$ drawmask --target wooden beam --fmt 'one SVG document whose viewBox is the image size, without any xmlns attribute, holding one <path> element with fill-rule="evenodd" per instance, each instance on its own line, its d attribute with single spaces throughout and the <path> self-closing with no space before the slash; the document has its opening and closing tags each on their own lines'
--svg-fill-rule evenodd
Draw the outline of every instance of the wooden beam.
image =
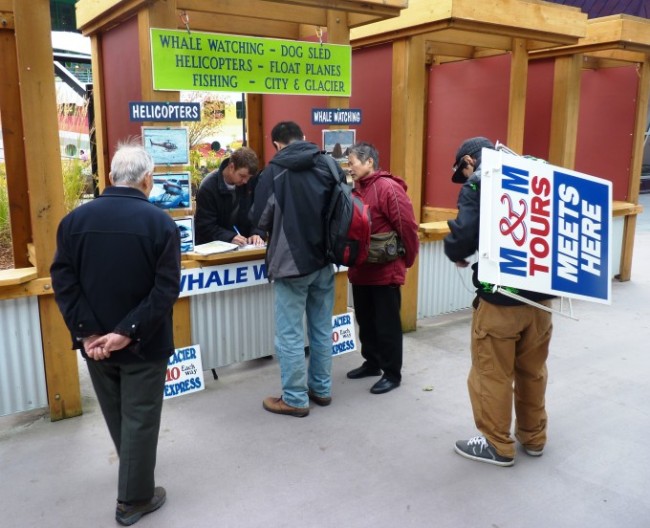
<svg viewBox="0 0 650 528">
<path fill-rule="evenodd" d="M 191 297 L 184 297 L 178 299 L 174 305 L 173 310 L 173 330 L 174 344 L 175 348 L 183 348 L 194 344 L 191 333 Z"/>
<path fill-rule="evenodd" d="M 15 2 L 16 37 L 22 114 L 25 140 L 24 144 L 34 243 L 37 249 L 36 258 L 36 268 L 39 277 L 44 278 L 48 276 L 56 245 L 56 229 L 64 213 L 62 175 L 59 145 L 56 99 L 52 63 L 51 25 L 49 0 L 32 0 L 28 2 Z M 81 400 L 78 380 L 76 355 L 69 347 L 70 339 L 68 331 L 52 296 L 39 297 L 39 307 L 50 416 L 53 421 L 81 414 Z"/>
<path fill-rule="evenodd" d="M 533 38 L 549 42 L 549 46 L 574 43 L 586 33 L 587 16 L 578 9 L 548 3 L 538 4 L 517 0 L 493 0 L 489 2 L 479 2 L 473 0 L 410 0 L 409 5 L 398 18 L 392 18 L 353 30 L 350 37 L 353 42 L 360 39 L 402 31 L 409 28 L 414 28 L 422 33 L 426 33 L 430 24 L 446 21 L 463 28 L 468 36 L 477 31 L 481 33 L 496 32 L 508 37 Z"/>
<path fill-rule="evenodd" d="M 634 204 L 638 204 L 640 185 L 640 179 L 644 150 L 647 113 L 650 101 L 650 56 L 639 67 L 639 79 L 637 85 L 637 90 L 635 120 L 633 135 L 633 146 L 630 165 L 630 177 L 627 200 Z M 619 278 L 620 281 L 630 281 L 637 215 L 626 216 L 625 220 Z"/>
<path fill-rule="evenodd" d="M 140 66 L 141 88 L 141 96 L 143 101 L 176 102 L 180 101 L 180 91 L 158 91 L 153 89 L 153 78 L 150 28 L 160 28 L 171 29 L 175 27 L 179 21 L 176 12 L 176 0 L 159 0 L 138 12 L 138 31 Z M 145 121 L 144 125 L 154 125 L 154 123 Z M 170 126 L 175 126 L 180 123 L 170 123 Z"/>
<path fill-rule="evenodd" d="M 294 22 L 289 22 L 272 20 L 266 21 L 262 19 L 252 19 L 245 17 L 232 15 L 228 16 L 224 16 L 217 14 L 204 13 L 188 11 L 190 19 L 190 30 L 245 35 L 273 38 L 298 39 L 300 25 Z M 186 29 L 184 24 L 178 18 L 175 27 L 178 29 Z"/>
<path fill-rule="evenodd" d="M 423 36 L 393 42 L 392 85 L 391 146 L 391 172 L 404 178 L 408 186 L 408 193 L 413 205 L 416 221 L 420 220 L 426 137 L 425 130 L 425 119 L 428 94 L 428 79 L 426 67 L 426 41 Z M 417 322 L 417 299 L 419 258 L 412 268 L 408 270 L 406 283 L 402 289 L 402 301 L 401 318 L 404 331 L 415 331 Z"/>
<path fill-rule="evenodd" d="M 301 24 L 325 25 L 326 10 L 336 10 L 367 18 L 356 18 L 354 23 L 359 24 L 397 16 L 408 4 L 408 0 L 221 0 L 217 2 L 212 0 L 181 0 L 178 5 L 179 10 L 197 13 L 196 17 L 190 16 L 190 26 L 197 30 L 206 30 L 242 34 L 283 37 L 283 33 L 265 31 L 261 33 L 252 32 L 246 25 L 253 19 Z M 84 35 L 90 35 L 110 27 L 134 15 L 147 5 L 168 1 L 166 0 L 92 0 L 79 0 L 76 6 L 77 25 Z M 206 27 L 205 16 L 214 22 L 225 19 L 244 21 L 236 25 L 230 25 L 225 28 Z M 256 23 L 256 27 L 264 29 L 263 24 Z"/>
<path fill-rule="evenodd" d="M 281 6 L 271 5 L 266 1 L 261 0 L 244 2 L 240 0 L 221 0 L 217 3 L 212 0 L 177 0 L 177 8 L 179 12 L 190 12 L 190 18 L 189 22 L 191 29 L 204 15 L 217 15 L 217 18 L 234 16 L 238 19 L 244 18 L 265 21 L 277 21 L 290 22 L 298 24 L 306 24 L 325 27 L 327 23 L 327 10 L 320 7 L 309 7 L 293 5 L 289 6 Z M 245 27 L 231 26 L 229 33 L 234 31 L 238 33 Z M 251 20 L 251 23 L 260 24 Z"/>
<path fill-rule="evenodd" d="M 106 186 L 110 185 L 109 178 L 110 165 L 109 154 L 109 147 L 107 139 L 105 100 L 104 94 L 105 90 L 102 48 L 102 38 L 101 34 L 95 34 L 90 37 L 91 45 L 91 62 L 93 81 L 93 92 L 94 118 L 98 179 L 98 188 L 100 192 L 103 192 Z"/>
<path fill-rule="evenodd" d="M 62 173 L 60 155 L 54 73 L 52 66 L 52 47 L 50 37 L 49 1 L 45 0 L 35 0 L 31 2 L 16 2 L 16 36 L 24 142 L 28 183 L 31 205 L 31 216 L 34 242 L 38 250 L 37 266 L 39 277 L 48 276 L 56 244 L 56 228 L 64 215 Z M 48 28 L 43 36 L 37 34 L 38 28 Z M 39 12 L 38 5 L 42 6 L 45 13 Z"/>
<path fill-rule="evenodd" d="M 151 3 L 151 0 L 78 0 L 75 6 L 76 10 L 76 16 L 77 28 L 81 30 L 84 35 L 88 36 L 97 33 L 101 30 L 106 30 L 131 17 L 146 5 Z M 164 2 L 168 0 L 155 0 L 158 2 Z"/>
<path fill-rule="evenodd" d="M 545 58 L 578 53 L 587 54 L 595 54 L 602 51 L 625 50 L 630 53 L 639 53 L 646 56 L 650 53 L 650 20 L 624 15 L 614 15 L 589 20 L 585 37 L 581 38 L 576 44 L 550 50 L 542 50 L 534 54 L 534 58 Z M 623 54 L 620 59 L 634 61 L 633 57 Z"/>
<path fill-rule="evenodd" d="M 327 16 L 327 42 L 332 44 L 349 45 L 349 30 L 346 13 L 339 11 L 328 11 Z M 335 300 L 333 310 L 333 314 L 339 314 L 347 312 L 348 290 L 348 282 L 346 273 L 337 273 L 335 277 Z M 327 97 L 327 108 L 349 108 L 349 97 Z M 332 126 L 328 128 L 348 128 L 340 126 Z"/>
<path fill-rule="evenodd" d="M 248 146 L 254 150 L 257 154 L 261 165 L 265 159 L 264 150 L 265 143 L 264 138 L 263 107 L 263 96 L 260 94 L 249 94 L 246 95 L 246 114 L 247 130 L 248 134 L 247 138 Z"/>
<path fill-rule="evenodd" d="M 551 124 L 548 162 L 561 167 L 573 168 L 575 163 L 580 95 L 581 67 L 582 59 L 581 55 L 570 56 L 557 58 L 555 62 Z"/>
<path fill-rule="evenodd" d="M 37 279 L 24 283 L 11 286 L 6 286 L 0 289 L 0 300 L 12 299 L 33 296 L 51 295 L 53 293 L 51 285 L 51 281 L 49 277 L 45 278 Z"/>
<path fill-rule="evenodd" d="M 283 4 L 298 6 L 304 6 L 317 7 L 323 9 L 352 12 L 352 13 L 373 14 L 379 15 L 385 17 L 396 17 L 400 15 L 400 11 L 408 6 L 408 0 L 267 0 L 268 4 Z"/>
<path fill-rule="evenodd" d="M 24 143 L 24 135 L 22 118 L 16 43 L 13 32 L 0 31 L 0 70 L 2 74 L 0 78 L 0 113 L 3 123 L 3 138 L 9 209 L 14 266 L 18 268 L 30 266 L 26 248 L 32 237 L 32 228 L 29 204 L 30 200 L 27 182 L 27 173 Z"/>
<path fill-rule="evenodd" d="M 0 270 L 0 287 L 22 284 L 37 278 L 36 268 L 32 267 L 31 268 L 9 269 Z"/>
<path fill-rule="evenodd" d="M 507 138 L 507 143 L 509 147 L 516 152 L 523 152 L 524 139 L 526 98 L 528 71 L 528 54 L 526 48 L 526 41 L 519 39 L 514 39 L 512 48 L 510 74 L 509 93 L 509 104 Z"/>
<path fill-rule="evenodd" d="M 1 8 L 3 7 L 0 5 L 0 31 L 4 30 L 13 31 L 15 27 L 14 18 L 13 13 L 6 10 Z"/>
</svg>

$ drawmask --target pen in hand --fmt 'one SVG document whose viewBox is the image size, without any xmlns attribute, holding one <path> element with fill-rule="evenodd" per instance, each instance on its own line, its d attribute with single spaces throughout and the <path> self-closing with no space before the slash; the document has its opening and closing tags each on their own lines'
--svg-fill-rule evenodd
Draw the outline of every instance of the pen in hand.
<svg viewBox="0 0 650 528">
<path fill-rule="evenodd" d="M 236 232 L 237 236 L 233 238 L 232 242 L 238 245 L 239 246 L 243 246 L 247 244 L 247 239 L 241 235 L 241 234 L 236 225 L 233 225 L 233 230 Z"/>
</svg>

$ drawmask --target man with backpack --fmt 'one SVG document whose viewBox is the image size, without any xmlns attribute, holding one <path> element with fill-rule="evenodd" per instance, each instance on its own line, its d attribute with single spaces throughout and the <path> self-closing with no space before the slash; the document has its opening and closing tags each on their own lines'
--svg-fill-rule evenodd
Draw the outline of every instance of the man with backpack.
<svg viewBox="0 0 650 528">
<path fill-rule="evenodd" d="M 303 132 L 295 122 L 280 122 L 272 129 L 271 138 L 277 153 L 259 176 L 252 214 L 252 223 L 269 234 L 266 257 L 267 276 L 274 282 L 274 299 L 276 334 L 275 347 L 281 370 L 282 396 L 265 398 L 262 406 L 269 412 L 299 417 L 309 415 L 309 399 L 322 407 L 331 404 L 331 355 L 332 313 L 334 301 L 334 270 L 327 257 L 324 223 L 333 189 L 337 183 L 323 155 L 315 144 L 305 141 Z M 307 367 L 304 352 L 305 341 L 302 318 L 306 313 L 310 352 Z M 340 180 L 345 178 L 343 171 L 337 167 Z"/>
</svg>

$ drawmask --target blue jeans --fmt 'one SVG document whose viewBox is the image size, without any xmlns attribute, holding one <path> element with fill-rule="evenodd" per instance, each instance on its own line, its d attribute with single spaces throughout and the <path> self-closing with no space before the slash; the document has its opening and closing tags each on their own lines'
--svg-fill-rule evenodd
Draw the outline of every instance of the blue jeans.
<svg viewBox="0 0 650 528">
<path fill-rule="evenodd" d="M 276 279 L 274 283 L 275 323 L 275 349 L 280 364 L 283 399 L 288 405 L 301 408 L 309 407 L 308 389 L 318 396 L 325 397 L 330 396 L 331 391 L 332 343 L 332 313 L 334 301 L 334 271 L 330 264 L 306 276 L 294 278 Z M 303 320 L 306 313 L 310 352 L 307 369 L 304 350 L 305 342 Z"/>
</svg>

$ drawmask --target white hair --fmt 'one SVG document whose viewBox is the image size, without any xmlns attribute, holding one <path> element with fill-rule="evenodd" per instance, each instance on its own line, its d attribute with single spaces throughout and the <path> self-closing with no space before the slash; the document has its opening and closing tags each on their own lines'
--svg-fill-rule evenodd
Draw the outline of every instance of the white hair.
<svg viewBox="0 0 650 528">
<path fill-rule="evenodd" d="M 115 153 L 111 162 L 111 174 L 112 180 L 115 185 L 139 186 L 147 173 L 153 172 L 154 164 L 152 157 L 139 143 L 130 140 L 125 142 L 119 142 Z"/>
</svg>

